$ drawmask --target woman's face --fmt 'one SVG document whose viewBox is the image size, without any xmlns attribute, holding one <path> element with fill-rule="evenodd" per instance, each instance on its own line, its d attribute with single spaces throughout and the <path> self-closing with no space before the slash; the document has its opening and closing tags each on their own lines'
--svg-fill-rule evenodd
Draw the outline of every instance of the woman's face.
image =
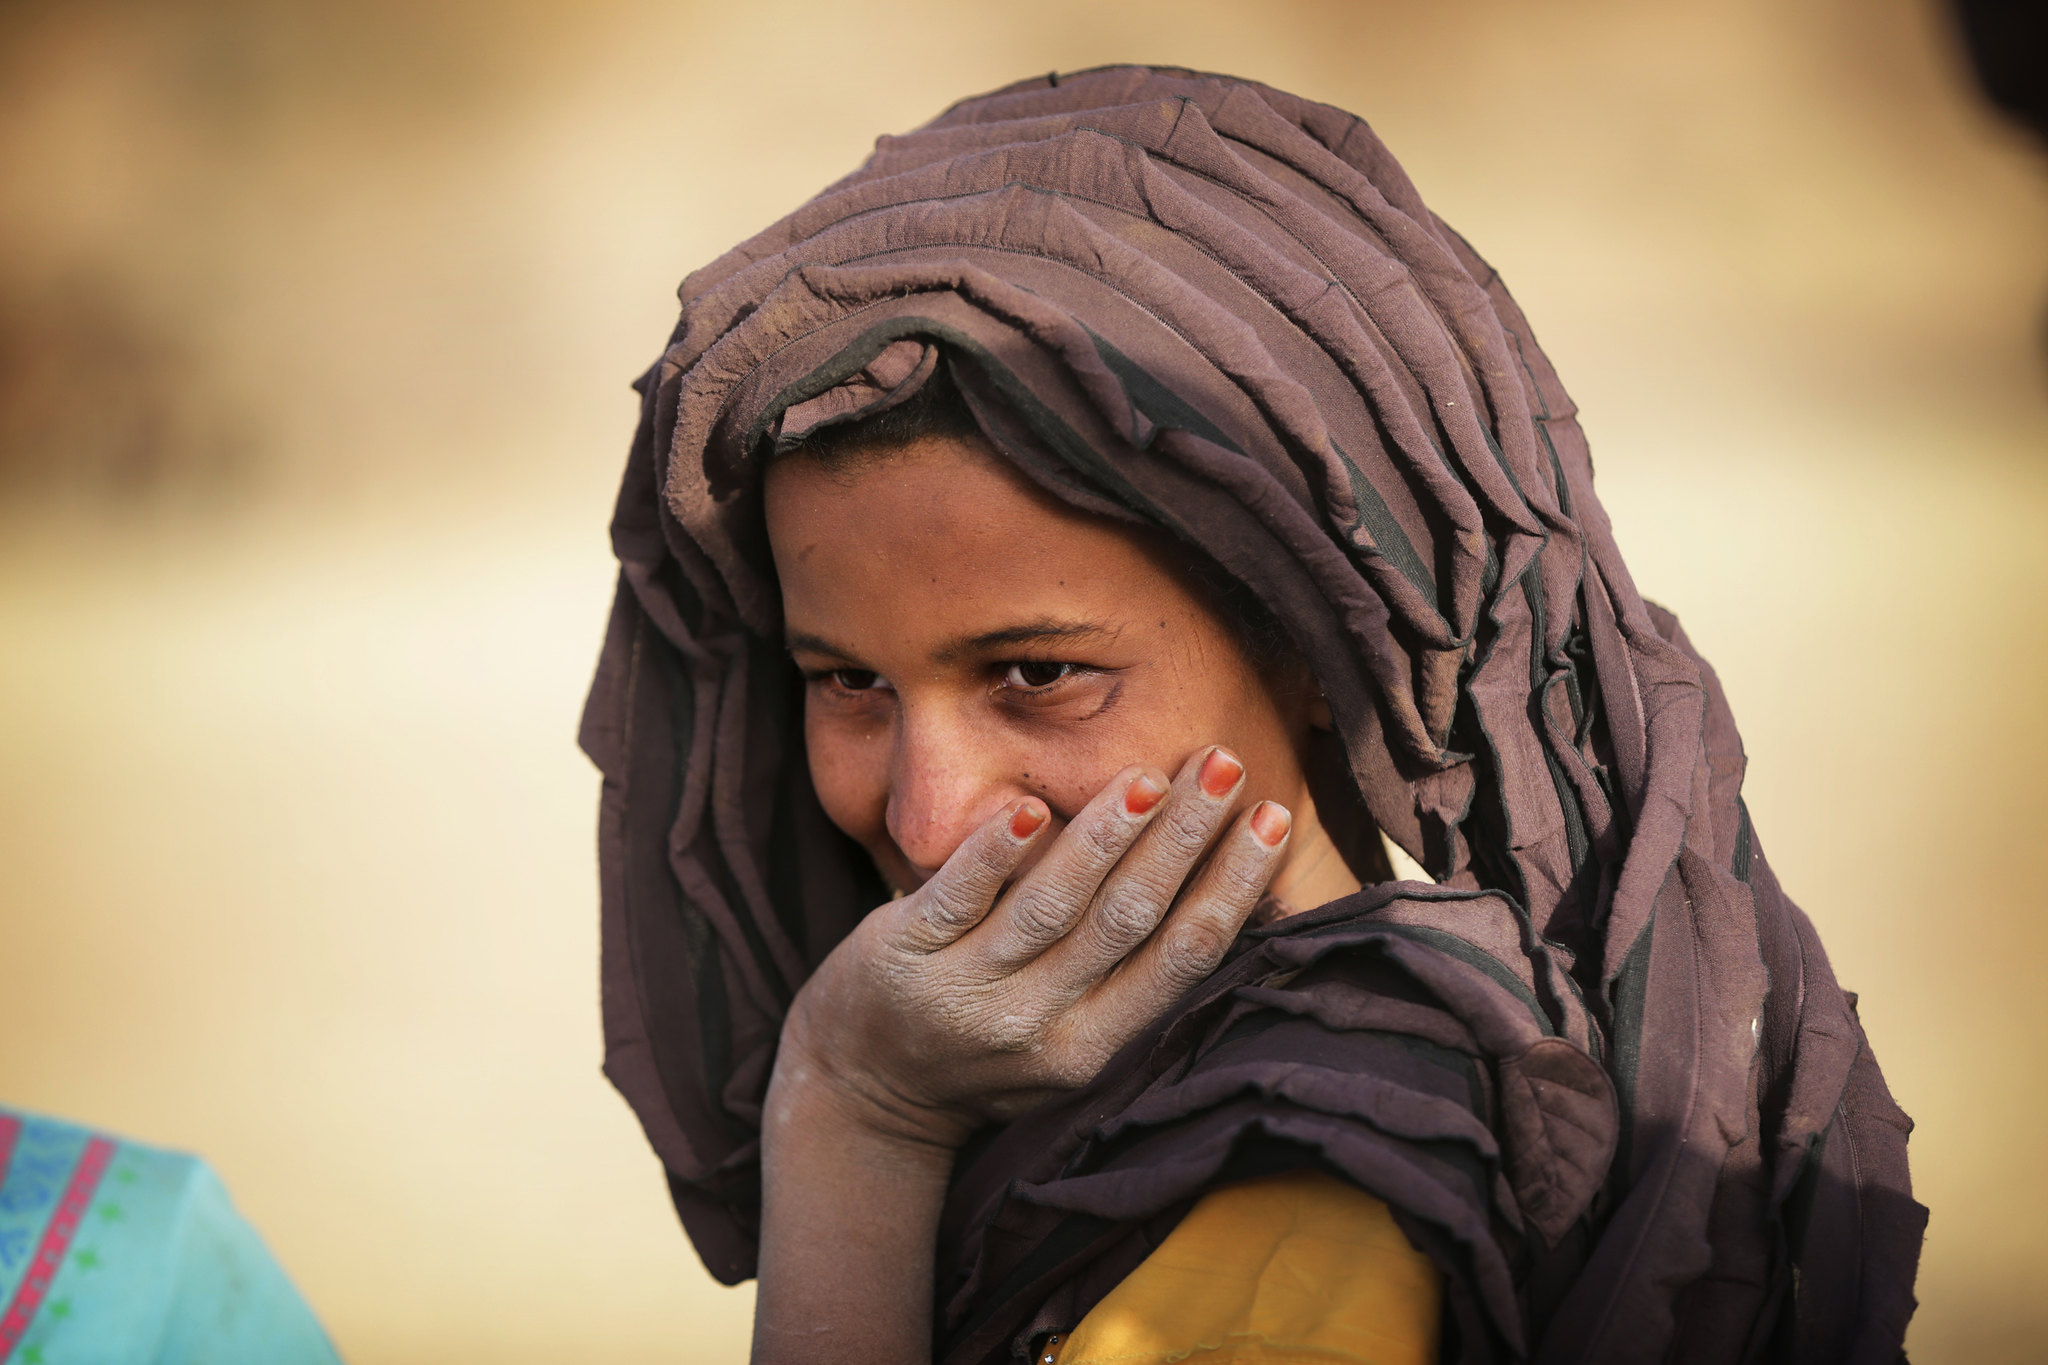
<svg viewBox="0 0 2048 1365">
<path fill-rule="evenodd" d="M 974 828 L 1026 794 L 1042 799 L 1062 825 L 1128 764 L 1148 763 L 1170 775 L 1199 748 L 1219 743 L 1243 760 L 1248 774 L 1240 805 L 1273 798 L 1301 816 L 1309 803 L 1299 755 L 1308 733 L 1309 687 L 1270 688 L 1216 613 L 1146 539 L 1115 523 L 1073 510 L 1041 492 L 980 442 L 928 436 L 839 471 L 798 454 L 774 463 L 766 481 L 766 517 L 793 657 L 806 678 L 806 743 L 815 788 L 830 819 L 866 849 L 886 878 L 901 891 L 923 884 Z"/>
</svg>

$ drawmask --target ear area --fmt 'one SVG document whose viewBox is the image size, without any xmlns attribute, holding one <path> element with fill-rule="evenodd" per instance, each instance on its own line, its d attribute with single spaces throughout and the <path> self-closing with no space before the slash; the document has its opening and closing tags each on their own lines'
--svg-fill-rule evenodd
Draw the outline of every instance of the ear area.
<svg viewBox="0 0 2048 1365">
<path fill-rule="evenodd" d="M 1308 722 L 1311 729 L 1320 732 L 1334 732 L 1335 728 L 1333 716 L 1326 695 L 1318 688 L 1308 704 Z"/>
</svg>

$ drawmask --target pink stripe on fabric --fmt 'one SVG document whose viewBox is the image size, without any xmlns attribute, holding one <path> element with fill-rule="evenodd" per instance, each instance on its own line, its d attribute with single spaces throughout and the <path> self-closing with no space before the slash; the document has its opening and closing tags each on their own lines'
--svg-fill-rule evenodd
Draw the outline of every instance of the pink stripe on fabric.
<svg viewBox="0 0 2048 1365">
<path fill-rule="evenodd" d="M 22 1126 L 22 1120 L 11 1115 L 0 1114 L 0 1183 L 4 1183 Z"/>
<path fill-rule="evenodd" d="M 116 1145 L 105 1137 L 92 1137 L 72 1174 L 69 1186 L 47 1224 L 36 1253 L 4 1315 L 0 1315 L 0 1365 L 4 1365 L 31 1325 L 113 1154 Z"/>
</svg>

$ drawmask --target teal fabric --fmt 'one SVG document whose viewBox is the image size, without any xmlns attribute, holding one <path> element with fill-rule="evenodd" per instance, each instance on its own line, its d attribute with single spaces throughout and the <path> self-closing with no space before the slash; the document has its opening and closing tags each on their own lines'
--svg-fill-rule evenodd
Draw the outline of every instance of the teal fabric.
<svg viewBox="0 0 2048 1365">
<path fill-rule="evenodd" d="M 216 1174 L 199 1158 L 97 1134 L 78 1126 L 0 1106 L 0 1329 L 0 1365 L 334 1365 L 339 1360 L 319 1323 L 252 1227 L 237 1213 Z M 90 1185 L 90 1197 L 77 1202 L 75 1231 L 63 1210 L 66 1194 Z M 92 1143 L 111 1143 L 110 1157 L 93 1180 Z M 37 1266 L 38 1252 L 60 1244 L 53 1276 Z"/>
</svg>

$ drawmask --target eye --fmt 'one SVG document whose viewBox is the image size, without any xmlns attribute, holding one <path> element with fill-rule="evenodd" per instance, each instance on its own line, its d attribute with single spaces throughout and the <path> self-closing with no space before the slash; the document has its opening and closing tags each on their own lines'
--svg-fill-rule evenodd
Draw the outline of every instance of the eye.
<svg viewBox="0 0 2048 1365">
<path fill-rule="evenodd" d="M 829 676 L 834 684 L 846 691 L 888 690 L 889 684 L 875 671 L 858 669 L 839 669 L 830 671 Z"/>
<path fill-rule="evenodd" d="M 1017 661 L 1008 665 L 1003 676 L 1004 684 L 1011 687 L 1032 690 L 1047 687 L 1072 675 L 1078 669 L 1075 664 L 1044 661 Z"/>
</svg>

